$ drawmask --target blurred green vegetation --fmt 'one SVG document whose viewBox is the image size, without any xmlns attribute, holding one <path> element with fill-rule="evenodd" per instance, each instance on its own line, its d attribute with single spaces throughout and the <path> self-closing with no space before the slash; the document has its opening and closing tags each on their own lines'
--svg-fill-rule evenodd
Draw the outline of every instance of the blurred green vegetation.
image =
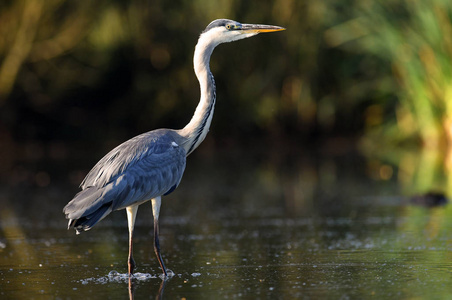
<svg viewBox="0 0 452 300">
<path fill-rule="evenodd" d="M 248 23 L 274 24 L 286 27 L 287 31 L 218 47 L 213 56 L 211 66 L 217 82 L 218 102 L 211 135 L 202 151 L 208 154 L 221 147 L 228 149 L 239 143 L 252 143 L 256 137 L 272 144 L 316 147 L 325 152 L 348 151 L 356 146 L 370 157 L 368 170 L 385 180 L 395 176 L 409 186 L 444 189 L 452 184 L 452 157 L 449 153 L 452 143 L 452 2 L 444 0 L 337 1 L 305 1 L 283 0 L 261 3 L 245 1 L 120 1 L 9 0 L 0 2 L 0 131 L 1 155 L 5 161 L 0 171 L 9 170 L 11 162 L 22 156 L 41 158 L 48 152 L 50 157 L 62 159 L 73 157 L 72 148 L 85 148 L 87 144 L 101 153 L 134 135 L 159 127 L 181 128 L 189 121 L 199 98 L 199 86 L 193 73 L 192 56 L 198 35 L 212 19 L 229 18 Z M 422 185 L 417 184 L 417 165 L 427 157 L 435 157 L 434 162 L 423 168 Z"/>
</svg>

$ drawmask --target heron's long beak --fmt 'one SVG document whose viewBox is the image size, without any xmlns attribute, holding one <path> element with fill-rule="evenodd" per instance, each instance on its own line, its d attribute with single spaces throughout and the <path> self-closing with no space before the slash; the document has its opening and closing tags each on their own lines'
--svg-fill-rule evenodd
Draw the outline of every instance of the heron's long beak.
<svg viewBox="0 0 452 300">
<path fill-rule="evenodd" d="M 268 32 L 281 31 L 286 29 L 283 27 L 275 26 L 271 25 L 251 24 L 242 24 L 241 31 L 244 33 L 261 33 Z"/>
</svg>

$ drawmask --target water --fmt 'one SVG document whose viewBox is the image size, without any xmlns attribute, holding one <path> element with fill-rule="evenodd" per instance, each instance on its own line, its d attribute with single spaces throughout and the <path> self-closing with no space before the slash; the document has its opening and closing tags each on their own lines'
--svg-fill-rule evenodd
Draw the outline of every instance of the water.
<svg viewBox="0 0 452 300">
<path fill-rule="evenodd" d="M 67 229 L 61 209 L 76 191 L 73 185 L 63 181 L 43 187 L 29 186 L 4 186 L 0 195 L 0 299 L 39 299 L 56 298 L 111 299 L 164 297 L 170 299 L 293 298 L 331 298 L 335 299 L 376 298 L 446 298 L 452 294 L 451 254 L 452 244 L 451 206 L 426 207 L 412 204 L 409 198 L 400 195 L 400 188 L 396 179 L 380 181 L 366 177 L 365 159 L 353 156 L 307 160 L 288 155 L 281 159 L 259 155 L 238 157 L 223 153 L 221 159 L 198 156 L 189 161 L 184 179 L 178 190 L 163 201 L 161 215 L 161 248 L 166 265 L 175 275 L 164 281 L 152 248 L 152 217 L 150 205 L 140 207 L 137 218 L 134 251 L 137 267 L 135 277 L 130 281 L 127 276 L 127 223 L 124 211 L 115 212 L 90 231 L 77 236 Z"/>
</svg>

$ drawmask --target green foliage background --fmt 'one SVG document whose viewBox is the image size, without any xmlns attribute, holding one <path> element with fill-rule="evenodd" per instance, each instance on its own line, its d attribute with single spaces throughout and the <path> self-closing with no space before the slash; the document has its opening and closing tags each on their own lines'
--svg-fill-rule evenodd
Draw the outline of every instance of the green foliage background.
<svg viewBox="0 0 452 300">
<path fill-rule="evenodd" d="M 198 101 L 199 88 L 192 69 L 192 54 L 198 35 L 211 20 L 218 18 L 230 18 L 246 23 L 274 24 L 286 27 L 287 31 L 220 46 L 214 53 L 211 66 L 217 82 L 218 102 L 212 128 L 214 132 L 203 151 L 207 153 L 224 146 L 232 147 L 238 143 L 251 143 L 264 138 L 268 144 L 312 146 L 331 152 L 354 148 L 397 166 L 402 178 L 415 178 L 413 161 L 430 161 L 430 174 L 448 174 L 452 166 L 452 160 L 449 149 L 452 142 L 452 90 L 451 86 L 452 24 L 452 3 L 445 0 L 337 1 L 313 1 L 278 0 L 270 2 L 228 1 L 71 1 L 55 0 L 43 1 L 2 1 L 0 8 L 0 140 L 5 161 L 0 171 L 8 169 L 8 162 L 25 153 L 40 153 L 32 147 L 47 145 L 58 155 L 66 157 L 77 141 L 89 144 L 102 152 L 138 133 L 160 127 L 181 128 L 188 122 Z"/>
</svg>

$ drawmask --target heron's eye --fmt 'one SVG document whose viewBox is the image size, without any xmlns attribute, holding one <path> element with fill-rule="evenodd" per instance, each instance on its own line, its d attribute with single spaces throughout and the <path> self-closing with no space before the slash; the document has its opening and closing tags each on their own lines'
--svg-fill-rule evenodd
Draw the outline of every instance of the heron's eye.
<svg viewBox="0 0 452 300">
<path fill-rule="evenodd" d="M 230 24 L 227 24 L 226 27 L 226 29 L 231 30 L 235 27 L 234 26 Z"/>
</svg>

